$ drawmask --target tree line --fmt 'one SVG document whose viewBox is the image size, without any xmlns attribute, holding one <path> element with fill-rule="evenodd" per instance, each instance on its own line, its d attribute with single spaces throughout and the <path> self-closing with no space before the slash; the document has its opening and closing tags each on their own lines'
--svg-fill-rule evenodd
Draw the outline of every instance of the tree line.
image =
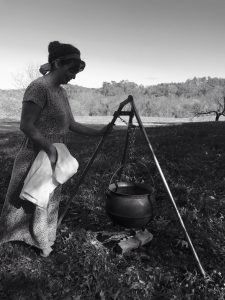
<svg viewBox="0 0 225 300">
<path fill-rule="evenodd" d="M 217 110 L 220 105 L 222 100 L 225 95 L 225 79 L 219 78 L 204 77 L 190 79 L 182 83 L 164 83 L 145 87 L 136 83 L 123 80 L 119 82 L 104 82 L 101 88 L 97 89 L 87 89 L 70 85 L 66 86 L 73 112 L 76 115 L 112 115 L 115 110 L 121 101 L 125 100 L 130 93 L 133 96 L 140 115 L 144 116 L 161 117 L 173 117 L 177 118 L 188 117 L 192 117 L 203 111 Z"/>
<path fill-rule="evenodd" d="M 200 78 L 189 79 L 182 83 L 165 83 L 148 86 L 139 85 L 135 83 L 124 80 L 119 82 L 112 81 L 103 83 L 101 88 L 87 88 L 70 84 L 63 86 L 67 91 L 73 114 L 78 116 L 93 115 L 112 115 L 117 108 L 120 102 L 126 99 L 129 94 L 133 96 L 140 115 L 144 116 L 159 117 L 173 117 L 177 118 L 188 117 L 192 117 L 201 112 L 212 111 L 216 111 L 220 108 L 225 96 L 225 79 L 219 78 L 204 77 Z M 24 88 L 15 90 L 0 90 L 0 118 L 9 118 L 20 119 L 22 100 Z"/>
</svg>

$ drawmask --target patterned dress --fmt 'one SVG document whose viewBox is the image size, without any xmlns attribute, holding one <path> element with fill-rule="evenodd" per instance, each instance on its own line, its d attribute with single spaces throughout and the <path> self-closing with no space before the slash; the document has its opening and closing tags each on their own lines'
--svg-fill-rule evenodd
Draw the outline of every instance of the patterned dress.
<svg viewBox="0 0 225 300">
<path fill-rule="evenodd" d="M 12 173 L 0 219 L 0 244 L 10 241 L 23 241 L 28 244 L 35 246 L 41 249 L 48 249 L 53 245 L 56 238 L 56 234 L 59 204 L 61 195 L 61 186 L 58 186 L 51 195 L 47 211 L 41 209 L 28 201 L 22 200 L 19 197 L 23 184 L 25 178 L 35 158 L 39 151 L 32 141 L 32 140 L 25 136 L 14 162 Z M 24 94 L 23 102 L 30 101 L 40 106 L 42 110 L 40 116 L 35 125 L 46 139 L 53 143 L 58 142 L 66 143 L 66 135 L 69 130 L 72 114 L 65 90 L 61 86 L 57 89 L 48 86 L 45 82 L 45 78 L 41 77 L 33 81 L 27 88 Z"/>
</svg>

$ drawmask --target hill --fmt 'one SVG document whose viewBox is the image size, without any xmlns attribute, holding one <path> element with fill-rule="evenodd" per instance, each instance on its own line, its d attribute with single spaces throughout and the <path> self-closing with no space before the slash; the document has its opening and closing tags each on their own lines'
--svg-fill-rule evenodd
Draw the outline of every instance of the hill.
<svg viewBox="0 0 225 300">
<path fill-rule="evenodd" d="M 204 77 L 190 79 L 182 83 L 164 83 L 145 87 L 136 83 L 123 80 L 120 82 L 104 82 L 101 88 L 97 89 L 93 88 L 87 88 L 75 85 L 65 85 L 73 113 L 80 116 L 89 115 L 112 115 L 120 102 L 125 99 L 129 94 L 133 95 L 136 104 L 139 111 L 140 115 L 144 116 L 161 117 L 176 117 L 176 118 L 193 116 L 193 112 L 203 111 L 219 108 L 219 103 L 225 95 L 225 79 L 219 78 Z M 18 90 L 0 90 L 0 119 L 20 119 L 21 106 L 24 89 Z"/>
</svg>

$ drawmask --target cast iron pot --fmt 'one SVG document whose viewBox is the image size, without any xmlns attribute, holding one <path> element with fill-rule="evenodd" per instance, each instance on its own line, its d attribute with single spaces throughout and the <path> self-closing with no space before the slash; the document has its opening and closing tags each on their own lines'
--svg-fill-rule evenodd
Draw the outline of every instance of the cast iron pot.
<svg viewBox="0 0 225 300">
<path fill-rule="evenodd" d="M 123 181 L 114 183 L 111 183 L 112 179 L 106 191 L 106 198 L 105 203 L 106 211 L 109 216 L 114 224 L 118 224 L 128 228 L 142 228 L 146 226 L 153 217 L 153 207 L 155 195 L 155 191 L 154 186 L 147 185 L 142 183 L 124 182 Z M 121 167 L 115 172 L 117 172 L 123 167 Z"/>
</svg>

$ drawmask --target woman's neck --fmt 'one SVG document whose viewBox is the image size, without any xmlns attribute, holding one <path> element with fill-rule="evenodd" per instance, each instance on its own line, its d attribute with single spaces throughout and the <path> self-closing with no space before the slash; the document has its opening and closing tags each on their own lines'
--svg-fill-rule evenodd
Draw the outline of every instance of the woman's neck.
<svg viewBox="0 0 225 300">
<path fill-rule="evenodd" d="M 45 76 L 47 83 L 48 81 L 49 86 L 53 87 L 54 88 L 58 88 L 60 87 L 60 83 L 58 79 L 58 78 L 54 72 L 51 72 L 46 75 Z"/>
</svg>

